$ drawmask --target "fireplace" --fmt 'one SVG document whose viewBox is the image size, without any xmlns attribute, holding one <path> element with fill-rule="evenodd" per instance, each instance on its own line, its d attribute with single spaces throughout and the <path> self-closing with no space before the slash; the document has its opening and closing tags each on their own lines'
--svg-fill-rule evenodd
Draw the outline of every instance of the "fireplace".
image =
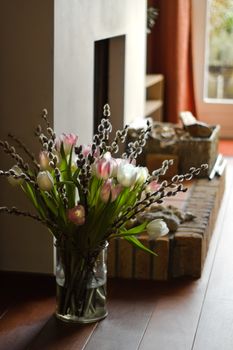
<svg viewBox="0 0 233 350">
<path fill-rule="evenodd" d="M 109 102 L 112 111 L 111 120 L 115 129 L 123 125 L 143 116 L 144 111 L 145 91 L 144 87 L 145 81 L 145 54 L 146 32 L 146 1 L 137 0 L 133 2 L 129 0 L 94 0 L 70 0 L 66 2 L 59 0 L 55 2 L 54 46 L 54 125 L 57 133 L 74 131 L 79 135 L 80 143 L 90 143 L 97 124 L 102 114 L 102 107 L 104 103 Z"/>
<path fill-rule="evenodd" d="M 97 128 L 101 120 L 103 111 L 103 107 L 107 102 L 111 107 L 111 121 L 113 128 L 113 134 L 118 129 L 122 129 L 124 123 L 123 119 L 124 113 L 124 91 L 125 69 L 125 35 L 115 37 L 96 41 L 95 40 L 94 47 L 94 123 L 94 133 L 97 133 Z"/>
</svg>

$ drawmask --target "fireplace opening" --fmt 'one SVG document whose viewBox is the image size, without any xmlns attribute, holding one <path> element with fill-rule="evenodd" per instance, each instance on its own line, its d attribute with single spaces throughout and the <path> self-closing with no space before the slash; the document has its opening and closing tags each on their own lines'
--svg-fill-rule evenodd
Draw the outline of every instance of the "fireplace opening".
<svg viewBox="0 0 233 350">
<path fill-rule="evenodd" d="M 96 41 L 95 40 L 94 47 L 94 128 L 93 132 L 96 133 L 99 124 L 103 115 L 103 108 L 104 104 L 109 103 L 111 110 L 111 115 L 110 119 L 113 129 L 112 135 L 114 135 L 116 130 L 123 128 L 124 122 L 124 92 L 125 70 L 125 35 L 119 36 Z"/>
</svg>

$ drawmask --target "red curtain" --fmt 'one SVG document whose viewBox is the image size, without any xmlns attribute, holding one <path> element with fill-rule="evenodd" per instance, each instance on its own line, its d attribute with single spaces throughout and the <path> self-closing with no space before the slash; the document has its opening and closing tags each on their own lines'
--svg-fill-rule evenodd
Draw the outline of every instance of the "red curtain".
<svg viewBox="0 0 233 350">
<path fill-rule="evenodd" d="M 196 117 L 194 97 L 192 69 L 191 40 L 191 0 L 148 0 L 148 6 L 153 6 L 157 8 L 159 12 L 158 18 L 155 25 L 152 30 L 152 33 L 148 35 L 147 51 L 147 74 L 158 73 L 164 74 L 165 78 L 164 103 L 164 120 L 176 123 L 179 119 L 179 111 L 190 110 Z"/>
</svg>

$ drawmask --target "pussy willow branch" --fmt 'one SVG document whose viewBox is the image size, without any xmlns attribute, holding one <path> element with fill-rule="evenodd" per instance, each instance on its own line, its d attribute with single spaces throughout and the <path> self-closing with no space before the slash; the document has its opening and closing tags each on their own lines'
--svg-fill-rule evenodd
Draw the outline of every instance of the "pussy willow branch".
<svg viewBox="0 0 233 350">
<path fill-rule="evenodd" d="M 48 138 L 43 132 L 43 130 L 40 124 L 37 127 L 35 133 L 36 136 L 38 136 L 40 141 L 42 145 L 44 150 L 46 151 L 50 150 L 50 151 L 55 148 L 55 143 L 56 135 L 54 131 L 50 126 L 50 124 L 48 118 L 48 113 L 46 109 L 43 109 L 41 116 L 44 121 L 45 121 L 46 125 L 46 130 L 48 134 Z"/>
<path fill-rule="evenodd" d="M 142 192 L 143 192 L 151 181 L 158 181 L 160 176 L 164 176 L 169 168 L 173 163 L 173 160 L 164 160 L 162 164 L 161 168 L 160 168 L 153 172 L 151 176 L 149 176 L 142 187 Z M 160 188 L 159 190 L 154 192 L 151 194 L 151 198 L 152 196 L 154 197 L 158 195 L 161 191 L 161 187 L 162 187 L 160 184 Z M 136 204 L 131 210 L 137 206 L 139 206 L 141 205 L 143 201 L 140 201 L 136 203 Z M 150 200 L 152 203 L 152 201 L 153 200 L 149 199 L 150 195 L 148 194 L 147 193 L 146 200 Z M 172 185 L 174 186 L 172 182 L 166 186 L 169 187 Z M 171 196 L 170 192 L 167 196 Z"/>
<path fill-rule="evenodd" d="M 151 176 L 148 178 L 147 183 L 154 180 L 157 181 L 159 180 L 160 176 L 164 176 L 171 165 L 173 165 L 173 159 L 169 159 L 171 160 L 164 160 L 162 163 L 162 164 L 161 168 L 159 168 L 153 171 Z"/>
<path fill-rule="evenodd" d="M 48 153 L 47 154 L 50 160 L 49 164 L 54 170 L 55 178 L 57 185 L 58 183 L 57 190 L 65 207 L 67 208 L 68 204 L 68 199 L 66 194 L 65 185 L 61 183 L 61 174 L 59 169 L 57 165 L 58 163 L 58 157 L 54 152 L 56 149 L 55 143 L 56 139 L 56 134 L 53 129 L 50 125 L 48 118 L 48 113 L 46 109 L 43 109 L 41 117 L 45 121 L 46 125 L 46 129 L 48 136 L 46 136 L 43 132 L 41 125 L 38 125 L 36 130 L 35 135 L 38 136 L 41 143 L 44 151 Z"/>
<path fill-rule="evenodd" d="M 144 145 L 145 147 L 146 141 L 151 131 L 151 126 L 149 121 L 147 121 L 147 125 L 146 129 L 141 129 L 137 140 L 133 142 L 129 142 L 128 147 L 128 148 L 125 153 L 123 153 L 122 157 L 125 158 L 132 160 L 137 158 L 142 152 Z"/>
<path fill-rule="evenodd" d="M 91 147 L 91 151 L 89 155 L 85 158 L 82 152 L 82 146 L 75 147 L 75 154 L 77 155 L 77 159 L 76 163 L 80 171 L 78 176 L 84 192 L 85 193 L 87 192 L 88 188 L 89 181 L 91 177 L 91 167 L 95 160 L 95 153 L 99 151 L 100 155 L 101 155 L 108 151 L 113 151 L 118 152 L 118 147 L 116 144 L 108 146 L 109 135 L 112 130 L 112 126 L 108 118 L 109 118 L 111 114 L 109 104 L 105 104 L 103 110 L 103 114 L 104 118 L 102 118 L 100 123 L 98 127 L 98 133 L 93 136 L 93 143 Z"/>
<path fill-rule="evenodd" d="M 50 136 L 49 138 L 43 134 L 41 125 L 38 125 L 35 132 L 35 135 L 38 136 L 43 148 L 44 152 L 47 152 L 47 154 L 50 160 L 49 165 L 54 169 L 55 177 L 57 183 L 60 184 L 60 171 L 58 167 L 57 168 L 58 158 L 53 152 L 55 148 L 55 140 L 56 136 L 52 128 L 49 125 L 47 129 Z M 47 124 L 48 126 L 49 124 L 47 120 L 47 111 L 43 109 L 42 116 Z M 63 188 L 62 184 L 57 187 L 58 191 L 61 195 L 63 193 L 62 188 Z"/>
<path fill-rule="evenodd" d="M 182 175 L 176 175 L 172 178 L 170 182 L 169 182 L 165 180 L 161 183 L 161 186 L 159 190 L 152 193 L 143 200 L 137 203 L 136 204 L 132 209 L 135 209 L 136 213 L 134 215 L 138 214 L 137 208 L 142 205 L 143 207 L 144 208 L 140 208 L 140 211 L 151 205 L 153 202 L 157 202 L 158 204 L 162 203 L 162 199 L 166 197 L 174 196 L 179 192 L 186 192 L 188 188 L 184 188 L 182 184 L 180 183 L 186 180 L 190 180 L 195 176 L 200 175 L 198 174 L 202 171 L 200 170 L 204 170 L 209 167 L 208 166 L 207 164 L 202 164 L 201 167 L 197 168 L 194 167 L 190 168 L 188 172 Z M 153 197 L 158 196 L 156 195 L 160 194 L 160 197 L 154 201 Z M 171 188 L 174 187 L 170 191 L 164 192 L 166 188 Z"/>
<path fill-rule="evenodd" d="M 68 206 L 68 199 L 66 194 L 65 185 L 61 183 L 61 174 L 59 169 L 57 166 L 58 159 L 56 155 L 55 155 L 50 151 L 48 151 L 49 158 L 51 159 L 49 164 L 54 170 L 54 172 L 57 185 L 58 183 L 57 190 L 60 195 L 62 200 L 65 207 L 66 209 Z"/>
<path fill-rule="evenodd" d="M 44 108 L 42 111 L 42 112 L 41 116 L 44 121 L 45 121 L 47 128 L 50 128 L 50 123 L 48 119 L 48 113 L 47 109 Z"/>
<path fill-rule="evenodd" d="M 55 147 L 56 134 L 53 129 L 50 125 L 50 123 L 48 119 L 48 113 L 47 109 L 43 109 L 42 114 L 41 116 L 44 121 L 45 121 L 46 125 L 46 129 L 49 136 L 50 137 L 48 138 L 53 140 L 53 147 Z"/>
<path fill-rule="evenodd" d="M 8 142 L 0 140 L 0 145 L 5 153 L 10 155 L 14 160 L 16 160 L 17 165 L 24 171 L 27 172 L 29 171 L 29 166 L 28 164 L 24 162 L 23 158 L 18 154 L 13 146 L 10 146 Z"/>
<path fill-rule="evenodd" d="M 86 156 L 85 157 L 83 153 L 83 149 L 82 145 L 78 146 L 75 147 L 74 150 L 77 157 L 76 164 L 79 170 L 78 177 L 84 193 L 87 193 L 88 189 L 89 182 L 91 178 L 92 174 L 92 165 L 95 161 L 96 157 L 96 153 L 98 153 L 98 148 L 94 142 L 91 146 L 90 153 Z"/>
<path fill-rule="evenodd" d="M 100 152 L 100 154 L 107 152 L 109 147 L 107 144 L 109 139 L 109 136 L 112 130 L 112 125 L 109 120 L 108 118 L 109 118 L 111 114 L 109 105 L 107 103 L 104 107 L 103 114 L 103 118 L 102 118 L 99 126 L 98 127 L 98 133 L 94 135 L 93 140 L 93 144 L 94 144 L 99 148 Z"/>
<path fill-rule="evenodd" d="M 0 208 L 0 214 L 3 213 L 15 215 L 20 216 L 29 217 L 49 227 L 54 229 L 58 232 L 59 231 L 59 227 L 51 221 L 48 219 L 43 219 L 41 218 L 37 215 L 32 214 L 29 212 L 22 211 L 14 207 L 9 208 L 5 206 L 1 207 Z"/>
<path fill-rule="evenodd" d="M 166 192 L 164 191 L 164 187 L 159 190 L 154 192 L 150 194 L 144 199 L 143 200 L 136 203 L 133 207 L 129 208 L 129 213 L 125 214 L 123 218 L 121 217 L 117 220 L 114 222 L 113 226 L 115 229 L 119 229 L 125 222 L 125 220 L 127 216 L 127 221 L 133 218 L 140 212 L 144 210 L 152 204 L 155 203 L 160 204 L 162 203 L 164 198 L 172 196 L 174 196 L 179 192 L 184 192 L 188 189 L 187 188 L 180 187 L 178 186 L 173 190 L 171 190 Z"/>
<path fill-rule="evenodd" d="M 119 149 L 119 145 L 118 147 L 119 142 L 124 143 L 126 138 L 129 126 L 127 125 L 121 130 L 116 131 L 116 134 L 111 144 L 110 145 L 108 144 L 109 138 L 109 136 L 112 130 L 112 125 L 109 119 L 111 115 L 110 106 L 106 104 L 103 109 L 103 117 L 98 127 L 98 133 L 94 135 L 93 140 L 93 144 L 97 147 L 99 148 L 101 154 L 107 152 L 113 153 L 117 153 Z"/>
<path fill-rule="evenodd" d="M 123 143 L 125 142 L 128 132 L 129 126 L 127 125 L 121 130 L 117 130 L 114 139 L 111 144 L 112 145 L 108 146 L 108 151 L 111 153 L 117 153 L 119 150 L 119 144 L 120 142 Z"/>
<path fill-rule="evenodd" d="M 36 182 L 32 179 L 26 174 L 25 173 L 17 174 L 13 169 L 9 169 L 11 170 L 5 171 L 0 170 L 0 176 L 11 177 L 17 180 L 19 180 L 21 179 L 33 185 L 36 190 L 39 190 L 39 188 Z"/>
<path fill-rule="evenodd" d="M 93 164 L 95 160 L 94 156 L 94 152 L 95 152 L 97 146 L 93 144 L 92 147 L 91 153 L 85 158 L 83 154 L 83 149 L 82 145 L 78 146 L 75 147 L 75 153 L 77 156 L 76 164 L 79 170 L 78 176 L 79 180 L 85 194 L 87 192 L 88 184 L 89 180 L 91 176 L 91 164 Z"/>
<path fill-rule="evenodd" d="M 176 175 L 172 178 L 170 182 L 164 180 L 161 184 L 160 188 L 156 191 L 151 193 L 152 194 L 147 194 L 146 198 L 138 202 L 132 207 L 130 209 L 130 214 L 127 220 L 129 220 L 141 211 L 144 210 L 152 204 L 155 203 L 161 204 L 166 197 L 175 196 L 179 192 L 185 192 L 188 190 L 180 183 L 186 180 L 191 180 L 195 176 L 199 174 L 201 170 L 204 170 L 209 166 L 203 163 L 200 168 L 191 167 L 187 173 L 182 175 Z M 125 218 L 126 214 L 124 218 L 120 218 L 113 223 L 113 227 L 117 229 L 125 223 Z M 174 187 L 170 190 L 165 193 L 165 189 Z M 156 197 L 159 195 L 159 198 Z"/>
<path fill-rule="evenodd" d="M 14 135 L 10 133 L 8 135 L 11 139 L 15 141 L 20 148 L 24 150 L 24 151 L 28 156 L 36 167 L 38 170 L 40 167 L 36 160 L 34 155 L 24 143 Z"/>
</svg>

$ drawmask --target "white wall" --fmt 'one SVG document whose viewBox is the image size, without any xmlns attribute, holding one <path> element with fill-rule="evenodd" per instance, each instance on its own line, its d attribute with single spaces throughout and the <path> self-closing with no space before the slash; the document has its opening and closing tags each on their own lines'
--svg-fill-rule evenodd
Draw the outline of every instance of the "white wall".
<svg viewBox="0 0 233 350">
<path fill-rule="evenodd" d="M 64 131 L 73 131 L 80 135 L 80 143 L 86 143 L 91 141 L 93 126 L 93 103 L 94 53 L 94 41 L 126 34 L 125 69 L 125 102 L 124 119 L 126 124 L 134 119 L 143 116 L 144 104 L 145 56 L 146 1 L 138 0 L 94 0 L 55 0 L 55 13 L 54 80 L 54 121 L 56 130 L 60 132 Z"/>
</svg>

